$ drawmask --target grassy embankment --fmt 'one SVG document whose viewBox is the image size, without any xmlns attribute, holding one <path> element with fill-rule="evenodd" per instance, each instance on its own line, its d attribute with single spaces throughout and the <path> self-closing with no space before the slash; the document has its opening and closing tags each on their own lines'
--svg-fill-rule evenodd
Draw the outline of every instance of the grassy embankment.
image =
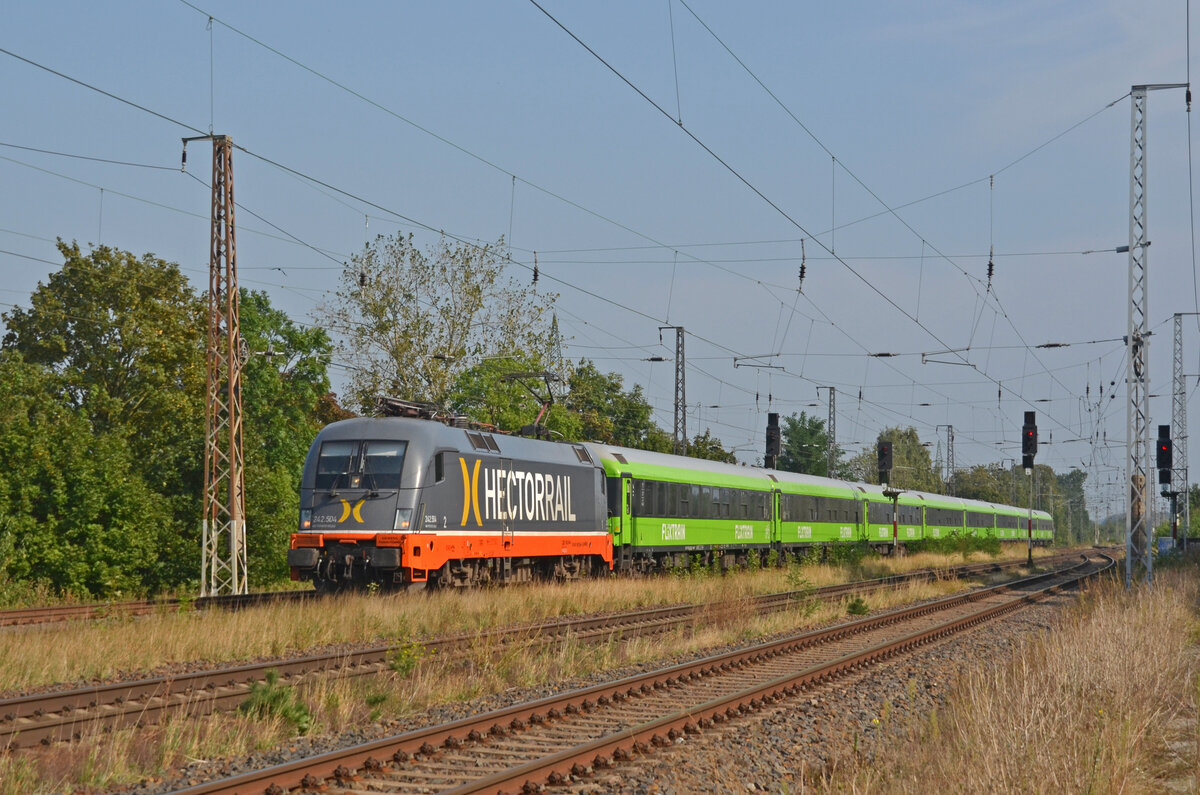
<svg viewBox="0 0 1200 795">
<path fill-rule="evenodd" d="M 0 757 L 0 793 L 53 792 L 134 782 L 197 760 L 238 756 L 285 743 L 299 733 L 326 734 L 377 722 L 386 727 L 433 704 L 468 700 L 515 687 L 531 687 L 845 617 L 846 604 L 799 603 L 794 611 L 748 621 L 747 597 L 962 562 L 962 557 L 923 553 L 895 559 L 853 559 L 845 566 L 805 565 L 716 576 L 706 570 L 644 580 L 613 580 L 460 593 L 388 596 L 344 596 L 312 606 L 280 605 L 235 613 L 171 611 L 148 617 L 31 629 L 8 634 L 0 646 L 0 692 L 58 683 L 102 680 L 191 661 L 232 662 L 287 655 L 345 644 L 398 643 L 385 676 L 262 689 L 247 712 L 190 719 L 180 716 L 148 731 L 117 731 L 53 749 Z M 467 664 L 446 665 L 422 651 L 421 638 L 522 623 L 534 624 L 554 617 L 696 602 L 717 605 L 691 629 L 649 639 L 592 646 L 568 640 L 538 651 L 493 648 L 481 643 Z M 880 609 L 959 590 L 964 583 L 940 581 L 867 598 L 871 608 Z"/>
<path fill-rule="evenodd" d="M 973 668 L 962 676 L 943 710 L 914 725 L 894 727 L 893 740 L 859 758 L 842 759 L 814 790 L 843 793 L 893 792 L 1116 793 L 1196 792 L 1200 784 L 1200 608 L 1200 572 L 1194 559 L 1186 565 L 1159 568 L 1153 589 L 1127 593 L 1121 583 L 1110 581 L 1090 589 L 1053 632 L 1029 638 L 1005 664 Z"/>
</svg>

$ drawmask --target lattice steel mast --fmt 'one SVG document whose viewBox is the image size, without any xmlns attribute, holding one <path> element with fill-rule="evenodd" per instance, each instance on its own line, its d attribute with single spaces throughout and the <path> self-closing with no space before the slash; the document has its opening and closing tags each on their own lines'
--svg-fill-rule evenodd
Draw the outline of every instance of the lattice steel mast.
<svg viewBox="0 0 1200 795">
<path fill-rule="evenodd" d="M 676 333 L 675 378 L 674 425 L 674 452 L 679 455 L 686 455 L 688 444 L 686 428 L 685 354 L 684 339 L 684 328 L 680 326 L 659 326 L 660 342 L 662 329 L 674 329 Z"/>
<path fill-rule="evenodd" d="M 1188 533 L 1190 526 L 1190 512 L 1188 458 L 1188 448 L 1186 377 L 1184 373 L 1183 336 L 1183 321 L 1184 313 L 1175 313 L 1174 318 L 1172 418 L 1172 433 L 1174 438 L 1175 460 L 1177 465 L 1173 472 L 1173 488 L 1182 492 L 1183 500 L 1182 512 L 1183 546 L 1186 550 Z M 1197 313 L 1186 313 L 1192 315 Z"/>
<path fill-rule="evenodd" d="M 1150 583 L 1152 579 L 1151 530 L 1149 523 L 1148 483 L 1150 439 L 1148 359 L 1147 254 L 1147 144 L 1146 107 L 1148 91 L 1184 87 L 1188 84 L 1153 84 L 1131 86 L 1131 128 L 1129 254 L 1128 290 L 1129 294 L 1127 348 L 1127 482 L 1129 487 L 1126 516 L 1126 587 L 1138 582 Z"/>
<path fill-rule="evenodd" d="M 241 371 L 247 354 L 240 332 L 232 164 L 233 143 L 227 135 L 184 139 L 184 165 L 188 140 L 213 140 L 210 272 L 208 294 L 206 436 L 204 471 L 204 515 L 202 525 L 201 596 L 248 593 L 247 577 Z"/>
<path fill-rule="evenodd" d="M 837 459 L 836 424 L 836 387 L 828 387 L 827 452 L 827 477 L 836 477 L 835 466 Z"/>
<path fill-rule="evenodd" d="M 947 437 L 946 468 L 946 475 L 947 493 L 952 497 L 954 493 L 953 482 L 953 477 L 955 470 L 954 435 L 953 425 L 947 425 L 946 435 Z"/>
</svg>

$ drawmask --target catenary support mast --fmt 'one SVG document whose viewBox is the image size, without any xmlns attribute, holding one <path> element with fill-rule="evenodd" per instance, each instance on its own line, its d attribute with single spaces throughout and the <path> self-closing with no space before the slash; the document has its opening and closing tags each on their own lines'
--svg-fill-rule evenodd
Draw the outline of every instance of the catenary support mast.
<svg viewBox="0 0 1200 795">
<path fill-rule="evenodd" d="M 1149 520 L 1148 480 L 1150 440 L 1148 350 L 1149 340 L 1147 294 L 1147 167 L 1147 95 L 1149 91 L 1173 88 L 1185 88 L 1187 84 L 1152 84 L 1131 86 L 1130 212 L 1128 245 L 1129 263 L 1128 279 L 1127 390 L 1127 443 L 1126 586 L 1152 582 L 1151 531 Z"/>
<path fill-rule="evenodd" d="M 828 387 L 827 450 L 827 470 L 826 475 L 831 478 L 836 477 L 837 450 L 836 419 L 836 387 Z"/>
<path fill-rule="evenodd" d="M 1175 313 L 1174 318 L 1172 417 L 1172 432 L 1174 437 L 1175 461 L 1177 465 L 1173 472 L 1174 488 L 1182 492 L 1183 499 L 1182 512 L 1182 544 L 1186 550 L 1188 533 L 1190 526 L 1190 512 L 1188 458 L 1188 439 L 1186 377 L 1184 373 L 1183 328 L 1183 316 L 1198 313 Z"/>
<path fill-rule="evenodd" d="M 674 453 L 680 455 L 686 455 L 688 443 L 686 428 L 686 409 L 684 328 L 680 326 L 659 326 L 660 340 L 663 329 L 674 329 L 676 333 L 674 421 Z"/>
<path fill-rule="evenodd" d="M 206 438 L 204 470 L 204 516 L 202 524 L 201 596 L 248 593 L 247 575 L 241 372 L 247 353 L 240 333 L 232 163 L 233 144 L 229 136 L 203 136 L 213 142 L 211 233 L 206 357 L 207 361 Z"/>
</svg>

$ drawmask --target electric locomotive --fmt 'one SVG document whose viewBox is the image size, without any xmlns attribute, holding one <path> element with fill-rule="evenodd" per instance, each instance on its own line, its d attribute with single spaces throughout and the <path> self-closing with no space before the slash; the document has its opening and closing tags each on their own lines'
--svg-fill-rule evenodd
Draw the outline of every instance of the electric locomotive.
<svg viewBox="0 0 1200 795">
<path fill-rule="evenodd" d="M 539 578 L 572 579 L 612 565 L 612 539 L 608 531 L 604 477 L 584 445 L 552 443 L 419 419 L 387 417 L 348 419 L 324 427 L 310 448 L 302 474 L 300 526 L 292 536 L 287 559 L 293 579 L 312 579 L 319 591 L 354 585 L 421 588 L 433 577 L 440 585 L 465 585 Z"/>
</svg>

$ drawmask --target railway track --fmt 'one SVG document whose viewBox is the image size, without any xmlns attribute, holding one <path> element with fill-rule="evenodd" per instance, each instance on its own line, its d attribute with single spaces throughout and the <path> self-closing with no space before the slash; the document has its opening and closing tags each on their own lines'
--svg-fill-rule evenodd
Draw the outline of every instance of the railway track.
<svg viewBox="0 0 1200 795">
<path fill-rule="evenodd" d="M 310 793 L 320 791 L 383 792 L 538 792 L 544 787 L 584 782 L 590 775 L 789 698 L 840 676 L 976 626 L 1113 567 L 1114 559 L 1096 552 L 1078 566 L 879 615 L 524 704 L 181 790 L 182 795 Z"/>
<path fill-rule="evenodd" d="M 122 617 L 132 617 L 180 610 L 217 608 L 234 610 L 280 603 L 297 602 L 319 598 L 315 591 L 297 591 L 293 590 L 242 595 L 228 595 L 190 599 L 177 598 L 82 605 L 67 605 L 20 608 L 0 610 L 0 628 L 25 626 L 72 621 L 91 621 Z M 972 564 L 941 571 L 949 576 L 962 577 L 999 571 L 1024 566 L 1022 560 Z M 938 575 L 932 570 L 897 576 L 910 579 L 916 577 L 932 578 Z M 894 581 L 894 578 L 884 578 L 878 581 L 882 586 Z M 1045 558 L 1038 562 L 1054 560 L 1059 558 Z"/>
<path fill-rule="evenodd" d="M 0 610 L 0 627 L 13 627 L 72 621 L 92 621 L 120 617 L 132 617 L 188 609 L 222 609 L 233 610 L 287 602 L 300 602 L 316 597 L 315 591 L 280 591 L 238 595 L 228 595 L 189 599 L 164 599 L 82 605 L 63 605 Z"/>
<path fill-rule="evenodd" d="M 373 647 L 293 658 L 15 697 L 0 700 L 0 749 L 17 749 L 78 739 L 85 734 L 127 726 L 156 724 L 164 713 L 180 713 L 195 716 L 236 709 L 248 696 L 253 685 L 265 681 L 270 673 L 293 685 L 315 676 L 371 676 L 387 671 L 404 644 L 384 644 Z M 674 631 L 697 622 L 709 623 L 726 613 L 747 610 L 763 615 L 794 608 L 798 600 L 835 599 L 845 595 L 869 593 L 909 582 L 952 576 L 946 571 L 924 571 L 878 579 L 754 597 L 732 606 L 707 604 L 664 607 L 606 615 L 594 615 L 423 640 L 424 652 L 451 661 L 486 648 L 500 650 L 518 645 L 528 648 L 556 643 L 566 638 L 584 642 L 604 642 L 614 638 L 628 639 Z M 1003 564 L 985 563 L 953 568 L 953 576 L 976 576 L 1001 570 Z M 1063 560 L 1079 560 L 1079 555 L 1066 555 Z"/>
</svg>

